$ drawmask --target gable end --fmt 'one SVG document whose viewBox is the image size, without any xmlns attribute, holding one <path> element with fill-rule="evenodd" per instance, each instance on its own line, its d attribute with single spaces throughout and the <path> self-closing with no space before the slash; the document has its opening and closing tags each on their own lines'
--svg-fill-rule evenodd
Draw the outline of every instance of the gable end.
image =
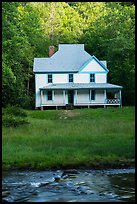
<svg viewBox="0 0 137 204">
<path fill-rule="evenodd" d="M 103 71 L 108 73 L 109 71 L 106 66 L 93 55 L 87 62 L 83 64 L 81 68 L 79 70 L 80 73 L 93 59 L 105 70 Z"/>
</svg>

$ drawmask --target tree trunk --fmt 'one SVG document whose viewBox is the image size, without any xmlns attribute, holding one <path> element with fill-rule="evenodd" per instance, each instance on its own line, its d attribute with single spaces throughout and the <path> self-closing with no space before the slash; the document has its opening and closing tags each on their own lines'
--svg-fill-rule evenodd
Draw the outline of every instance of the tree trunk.
<svg viewBox="0 0 137 204">
<path fill-rule="evenodd" d="M 29 82 L 30 82 L 28 77 L 27 86 L 27 96 L 29 96 L 29 89 L 30 85 Z"/>
</svg>

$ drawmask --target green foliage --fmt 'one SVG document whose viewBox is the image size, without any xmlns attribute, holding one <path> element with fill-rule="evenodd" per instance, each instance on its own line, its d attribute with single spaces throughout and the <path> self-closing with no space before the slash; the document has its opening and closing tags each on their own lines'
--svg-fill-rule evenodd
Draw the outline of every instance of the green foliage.
<svg viewBox="0 0 137 204">
<path fill-rule="evenodd" d="M 132 105 L 135 103 L 135 82 L 134 84 L 135 78 L 135 6 L 133 5 L 127 7 L 126 4 L 123 7 L 121 4 L 113 2 L 108 2 L 107 4 L 103 3 L 104 9 L 94 22 L 92 21 L 89 25 L 81 39 L 86 45 L 86 50 L 90 53 L 94 54 L 98 58 L 102 60 L 107 60 L 107 64 L 110 71 L 108 75 L 108 82 L 121 85 L 124 87 L 122 95 L 123 99 L 123 105 L 127 104 Z"/>
<path fill-rule="evenodd" d="M 16 117 L 12 115 L 4 115 L 2 118 L 2 120 L 3 126 L 8 127 L 17 127 L 23 125 L 28 124 L 30 123 L 26 120 L 28 119 L 24 119 L 20 117 Z"/>
<path fill-rule="evenodd" d="M 10 127 L 16 127 L 21 126 L 19 125 L 29 124 L 29 123 L 27 119 L 27 115 L 26 111 L 18 107 L 13 106 L 9 106 L 7 107 L 2 109 L 2 120 L 3 126 Z"/>
<path fill-rule="evenodd" d="M 32 69 L 33 63 L 33 59 L 37 49 L 37 45 L 36 42 L 40 42 L 36 39 L 43 39 L 40 25 L 37 20 L 39 16 L 38 12 L 32 10 L 29 4 L 25 4 L 14 2 L 3 2 L 2 6 L 3 24 L 3 30 L 2 34 L 3 38 L 2 49 L 3 47 L 2 76 L 3 80 L 2 89 L 2 103 L 4 106 L 8 104 L 21 105 L 19 106 L 27 108 L 31 105 L 32 92 L 34 91 L 33 87 L 30 83 L 33 73 Z M 21 99 L 23 99 L 27 102 L 23 104 Z M 33 28 L 34 32 L 31 32 Z M 33 48 L 35 44 L 35 49 Z M 34 27 L 35 24 L 35 29 Z"/>
<path fill-rule="evenodd" d="M 33 65 L 34 57 L 48 57 L 48 47 L 54 44 L 56 52 L 59 43 L 85 43 L 85 50 L 92 55 L 94 54 L 99 60 L 107 60 L 107 64 L 110 71 L 108 75 L 108 82 L 124 86 L 122 96 L 124 106 L 125 104 L 134 105 L 135 101 L 135 21 L 135 5 L 131 2 L 80 2 L 2 2 L 2 105 L 5 106 L 9 104 L 19 105 L 24 108 L 32 108 L 34 105 L 34 84 Z"/>
<path fill-rule="evenodd" d="M 27 117 L 27 115 L 26 111 L 21 108 L 13 106 L 9 106 L 4 109 L 4 114 L 16 116 L 23 117 Z"/>
</svg>

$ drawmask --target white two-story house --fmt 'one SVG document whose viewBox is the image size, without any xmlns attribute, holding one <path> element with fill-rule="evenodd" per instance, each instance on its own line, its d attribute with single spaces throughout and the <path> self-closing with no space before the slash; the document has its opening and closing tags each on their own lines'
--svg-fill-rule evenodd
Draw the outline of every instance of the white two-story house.
<svg viewBox="0 0 137 204">
<path fill-rule="evenodd" d="M 35 76 L 35 108 L 44 108 L 53 106 L 57 108 L 59 106 L 66 106 L 70 104 L 74 106 L 85 106 L 89 107 L 94 106 L 101 106 L 105 107 L 109 105 L 115 105 L 122 106 L 121 93 L 122 86 L 107 83 L 107 75 L 109 71 L 107 68 L 107 64 L 106 61 L 101 61 L 97 59 L 94 55 L 92 56 L 84 50 L 84 44 L 59 44 L 58 51 L 54 53 L 54 47 L 50 45 L 49 52 L 49 58 L 34 58 L 34 65 L 33 69 Z"/>
</svg>

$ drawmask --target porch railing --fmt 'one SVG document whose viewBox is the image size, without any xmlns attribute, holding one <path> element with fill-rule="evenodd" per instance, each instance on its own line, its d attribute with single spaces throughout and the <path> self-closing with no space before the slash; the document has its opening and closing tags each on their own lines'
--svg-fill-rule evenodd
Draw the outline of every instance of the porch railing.
<svg viewBox="0 0 137 204">
<path fill-rule="evenodd" d="M 108 104 L 113 105 L 113 104 L 117 105 L 118 103 L 118 106 L 121 102 L 121 100 L 119 99 L 107 99 L 103 102 L 97 102 L 99 101 L 90 102 L 82 102 L 84 103 L 80 102 L 76 102 L 72 105 L 101 105 L 106 104 L 107 105 Z M 66 106 L 67 104 L 63 102 L 61 103 L 56 103 L 55 101 L 55 104 L 52 100 L 52 103 L 49 103 L 45 104 L 47 103 L 42 103 L 41 106 Z"/>
<path fill-rule="evenodd" d="M 120 104 L 120 99 L 106 99 L 106 103 L 109 104 Z"/>
</svg>

